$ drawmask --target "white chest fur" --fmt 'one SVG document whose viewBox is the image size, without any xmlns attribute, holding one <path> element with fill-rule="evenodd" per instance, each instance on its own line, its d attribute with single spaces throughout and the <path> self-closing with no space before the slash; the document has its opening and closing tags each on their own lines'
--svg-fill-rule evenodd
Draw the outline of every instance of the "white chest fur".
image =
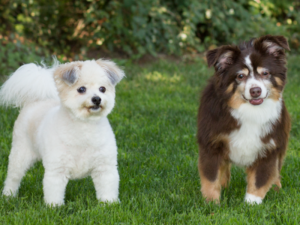
<svg viewBox="0 0 300 225">
<path fill-rule="evenodd" d="M 107 118 L 104 117 L 96 121 L 92 121 L 74 120 L 64 109 L 57 106 L 51 110 L 49 110 L 38 128 L 36 139 L 36 144 L 38 152 L 41 156 L 45 170 L 61 171 L 70 179 L 82 178 L 91 174 L 91 171 L 96 170 L 100 171 L 107 166 L 117 166 L 117 148 L 114 134 Z"/>
<path fill-rule="evenodd" d="M 280 117 L 282 105 L 282 101 L 275 101 L 270 99 L 266 99 L 262 104 L 258 106 L 254 106 L 248 103 L 243 104 L 237 109 L 230 111 L 233 117 L 239 121 L 240 129 L 234 131 L 229 134 L 229 146 L 230 150 L 229 157 L 232 162 L 240 166 L 249 166 L 256 160 L 258 156 L 264 155 L 266 147 L 272 145 L 275 147 L 274 139 L 271 139 L 270 143 L 265 144 L 260 139 L 272 131 L 272 126 Z"/>
</svg>

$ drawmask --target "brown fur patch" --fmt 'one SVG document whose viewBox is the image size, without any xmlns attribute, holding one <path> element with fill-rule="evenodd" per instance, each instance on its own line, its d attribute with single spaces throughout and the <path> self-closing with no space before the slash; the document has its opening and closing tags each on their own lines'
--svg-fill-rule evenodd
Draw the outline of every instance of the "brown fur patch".
<svg viewBox="0 0 300 225">
<path fill-rule="evenodd" d="M 199 156 L 199 165 L 198 163 L 199 173 L 201 170 L 201 172 L 205 178 L 212 182 L 216 180 L 218 176 L 219 171 L 223 163 L 223 159 L 228 159 L 228 139 L 227 135 L 219 135 L 210 141 L 211 150 L 212 149 L 213 149 L 217 152 L 221 152 L 222 153 L 222 157 L 221 158 L 219 154 L 215 154 L 209 155 L 203 154 Z"/>
<path fill-rule="evenodd" d="M 213 156 L 207 155 L 201 155 L 199 158 L 198 168 L 202 175 L 205 176 L 206 179 L 212 182 L 216 180 L 218 175 L 218 171 L 220 163 L 219 156 L 217 155 Z M 219 146 L 222 146 L 220 143 Z"/>
</svg>

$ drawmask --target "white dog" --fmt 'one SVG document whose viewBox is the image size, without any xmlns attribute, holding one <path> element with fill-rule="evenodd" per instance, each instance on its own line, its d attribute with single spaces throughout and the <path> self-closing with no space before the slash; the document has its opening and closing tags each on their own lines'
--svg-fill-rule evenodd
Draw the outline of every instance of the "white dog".
<svg viewBox="0 0 300 225">
<path fill-rule="evenodd" d="M 22 178 L 27 170 L 38 160 L 42 160 L 45 171 L 43 182 L 45 204 L 56 206 L 64 204 L 65 189 L 69 179 L 76 179 L 91 176 L 95 186 L 97 199 L 104 202 L 111 202 L 118 201 L 119 176 L 117 168 L 117 148 L 114 134 L 107 118 L 114 106 L 115 92 L 115 86 L 124 76 L 124 72 L 111 61 L 102 60 L 78 61 L 60 65 L 56 63 L 53 67 L 48 69 L 32 63 L 20 67 L 3 85 L 0 92 L 0 100 L 2 104 L 22 107 L 14 127 L 12 147 L 9 159 L 8 172 L 3 191 L 4 196 L 16 196 Z"/>
</svg>

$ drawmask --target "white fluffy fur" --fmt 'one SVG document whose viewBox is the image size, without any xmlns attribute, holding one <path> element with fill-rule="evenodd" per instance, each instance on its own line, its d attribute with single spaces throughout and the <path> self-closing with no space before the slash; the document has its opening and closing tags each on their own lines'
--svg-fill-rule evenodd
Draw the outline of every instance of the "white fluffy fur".
<svg viewBox="0 0 300 225">
<path fill-rule="evenodd" d="M 245 199 L 245 203 L 246 202 L 250 204 L 261 204 L 262 202 L 262 198 L 259 197 L 248 193 L 246 193 Z"/>
<path fill-rule="evenodd" d="M 103 60 L 97 61 L 92 60 L 76 63 L 81 65 L 80 70 L 76 71 L 77 81 L 72 85 L 64 84 L 60 76 L 55 75 L 58 92 L 53 81 L 53 72 L 67 66 L 72 67 L 73 63 L 65 64 L 48 69 L 32 64 L 24 65 L 13 74 L 1 89 L 0 98 L 2 103 L 8 105 L 23 106 L 14 127 L 12 148 L 9 158 L 8 172 L 3 192 L 6 196 L 16 196 L 21 180 L 27 170 L 38 160 L 42 160 L 45 171 L 43 182 L 44 194 L 44 199 L 47 204 L 56 206 L 64 204 L 65 189 L 69 179 L 76 179 L 91 175 L 95 186 L 97 198 L 101 201 L 108 202 L 118 201 L 119 176 L 117 168 L 117 147 L 114 134 L 107 118 L 114 105 L 115 89 L 115 84 L 123 78 L 124 74 L 115 64 L 110 64 L 108 68 L 114 67 L 114 73 L 108 74 L 107 68 L 100 66 L 108 61 Z M 95 109 L 88 108 L 94 105 L 90 99 L 98 95 L 101 99 L 101 108 Z M 81 94 L 76 90 L 83 85 L 87 88 L 86 93 Z M 106 87 L 106 93 L 99 92 L 100 86 Z M 116 76 L 114 81 L 118 81 L 113 84 L 111 76 Z"/>
<path fill-rule="evenodd" d="M 248 55 L 247 57 L 246 55 L 244 62 L 245 60 L 245 63 L 250 71 L 250 76 L 253 77 L 254 76 L 253 71 L 252 63 L 250 59 L 250 55 Z"/>
<path fill-rule="evenodd" d="M 231 113 L 234 118 L 236 118 L 241 126 L 239 130 L 235 130 L 229 135 L 230 143 L 230 152 L 229 156 L 232 161 L 236 164 L 240 166 L 249 166 L 256 160 L 259 155 L 263 155 L 265 152 L 264 150 L 270 146 L 268 145 L 274 145 L 274 140 L 271 139 L 271 142 L 266 145 L 261 141 L 261 137 L 263 137 L 268 134 L 271 130 L 273 123 L 280 118 L 280 114 L 282 106 L 282 101 L 275 101 L 271 99 L 265 99 L 262 105 L 252 105 L 248 102 L 243 104 L 237 109 L 232 110 Z"/>
<path fill-rule="evenodd" d="M 23 65 L 15 72 L 9 78 L 0 89 L 0 103 L 7 106 L 12 105 L 16 107 L 21 107 L 30 102 L 38 100 L 43 100 L 52 99 L 59 100 L 57 91 L 54 84 L 53 75 L 53 71 L 58 65 L 57 61 L 55 61 L 54 66 L 49 69 L 37 65 L 33 63 Z"/>
</svg>

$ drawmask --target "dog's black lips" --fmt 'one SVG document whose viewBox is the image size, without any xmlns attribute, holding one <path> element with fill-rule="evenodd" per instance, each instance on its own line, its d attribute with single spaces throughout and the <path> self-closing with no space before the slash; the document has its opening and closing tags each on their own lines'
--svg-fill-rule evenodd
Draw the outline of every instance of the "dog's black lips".
<svg viewBox="0 0 300 225">
<path fill-rule="evenodd" d="M 102 107 L 99 105 L 95 105 L 91 107 L 88 108 L 96 110 Z"/>
</svg>

